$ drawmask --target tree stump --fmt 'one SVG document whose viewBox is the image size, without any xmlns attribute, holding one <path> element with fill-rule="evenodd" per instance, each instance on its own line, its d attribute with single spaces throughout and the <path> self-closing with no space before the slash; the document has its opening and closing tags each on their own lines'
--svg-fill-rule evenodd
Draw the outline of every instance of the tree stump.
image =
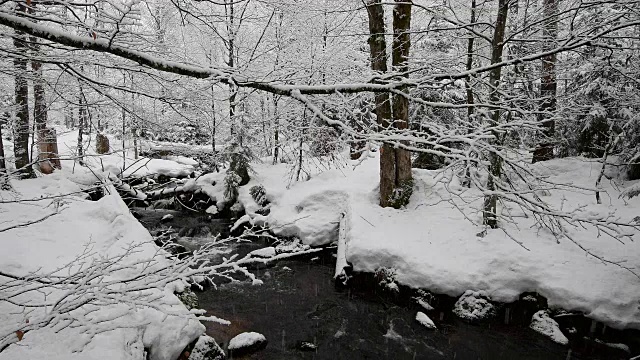
<svg viewBox="0 0 640 360">
<path fill-rule="evenodd" d="M 108 137 L 100 133 L 99 132 L 96 136 L 96 152 L 99 154 L 105 154 L 109 152 L 110 150 L 110 146 Z"/>
<path fill-rule="evenodd" d="M 537 162 L 550 160 L 554 158 L 554 144 L 544 143 L 546 144 L 540 144 L 538 148 L 536 148 L 533 152 L 533 156 L 532 163 L 534 164 Z"/>
<path fill-rule="evenodd" d="M 51 174 L 56 169 L 61 169 L 61 165 L 58 153 L 57 138 L 55 130 L 48 128 L 44 128 L 39 131 L 39 140 L 38 144 L 39 152 L 38 158 L 40 171 L 44 174 Z"/>
</svg>

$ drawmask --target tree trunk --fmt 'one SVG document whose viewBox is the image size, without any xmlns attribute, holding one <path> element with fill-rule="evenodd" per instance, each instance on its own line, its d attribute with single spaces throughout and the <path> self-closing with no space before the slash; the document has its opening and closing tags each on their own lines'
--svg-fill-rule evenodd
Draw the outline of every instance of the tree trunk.
<svg viewBox="0 0 640 360">
<path fill-rule="evenodd" d="M 2 174 L 6 168 L 5 158 L 2 135 L 2 121 L 0 121 L 0 177 L 2 177 Z"/>
<path fill-rule="evenodd" d="M 215 103 L 215 95 L 214 97 L 215 90 L 213 84 L 211 87 L 211 97 L 212 95 L 211 104 L 212 122 L 211 139 L 212 153 L 215 154 L 216 152 L 216 129 L 217 123 L 216 125 Z"/>
<path fill-rule="evenodd" d="M 126 157 L 127 153 L 126 144 L 126 111 L 124 106 L 121 107 L 122 113 L 121 112 L 122 120 L 122 137 L 121 141 L 122 145 L 123 166 L 122 169 L 123 173 L 126 168 Z M 126 84 L 126 77 L 127 79 L 126 73 L 123 73 L 123 88 Z M 125 95 L 126 97 L 126 93 L 123 93 L 123 99 Z"/>
<path fill-rule="evenodd" d="M 30 61 L 34 77 L 33 83 L 34 95 L 34 120 L 38 141 L 38 164 L 41 172 L 45 174 L 50 174 L 55 169 L 61 169 L 61 165 L 58 153 L 57 138 L 54 130 L 47 128 L 48 120 L 48 106 L 46 102 L 46 93 L 42 65 L 37 58 L 42 56 L 41 49 L 38 38 L 32 35 L 31 40 L 31 44 L 34 60 Z M 35 13 L 37 4 L 33 3 L 30 12 Z"/>
<path fill-rule="evenodd" d="M 384 11 L 381 0 L 367 0 L 367 6 L 370 35 L 368 41 L 370 47 L 371 69 L 384 74 L 387 70 L 387 62 L 385 32 Z M 396 175 L 395 164 L 395 153 L 394 149 L 391 145 L 384 143 L 380 150 L 380 206 L 385 207 L 390 206 L 392 201 Z M 390 98 L 388 93 L 375 93 L 375 113 L 377 117 L 379 130 L 383 131 L 390 128 L 391 110 Z"/>
<path fill-rule="evenodd" d="M 556 60 L 556 54 L 552 54 L 542 58 L 541 90 L 540 93 L 542 100 L 540 108 L 541 113 L 539 117 L 539 120 L 543 129 L 543 141 L 539 143 L 533 157 L 533 163 L 552 159 L 554 147 L 553 140 L 555 133 L 555 121 L 553 118 L 556 107 L 557 82 L 555 70 Z M 554 48 L 557 35 L 557 0 L 543 0 L 543 12 L 545 18 L 543 32 L 543 50 L 547 51 Z"/>
<path fill-rule="evenodd" d="M 134 160 L 138 160 L 139 156 L 139 152 L 138 139 L 140 132 L 139 119 L 132 114 L 131 117 L 131 123 L 130 121 L 132 140 L 133 140 Z M 134 110 L 135 108 L 134 79 L 133 72 L 131 74 L 130 84 L 131 94 L 131 109 Z"/>
<path fill-rule="evenodd" d="M 279 134 L 278 101 L 278 97 L 274 95 L 273 97 L 274 109 L 274 118 L 275 116 L 274 125 L 274 142 L 273 159 L 273 163 L 274 165 L 278 163 L 279 159 Z"/>
<path fill-rule="evenodd" d="M 501 174 L 502 162 L 500 157 L 496 153 L 497 149 L 501 144 L 500 134 L 494 130 L 492 143 L 496 149 L 489 153 L 489 174 L 487 184 L 487 193 L 484 200 L 483 223 L 492 228 L 497 228 L 497 205 L 496 182 L 500 180 Z M 504 39 L 508 10 L 509 0 L 499 0 L 498 5 L 498 10 L 492 42 L 491 64 L 495 64 L 502 61 L 502 57 L 504 45 Z M 499 89 L 501 78 L 501 67 L 497 67 L 490 72 L 489 81 L 490 90 L 489 101 L 490 105 L 498 105 L 501 99 Z M 495 108 L 488 120 L 490 126 L 497 126 L 500 121 L 501 111 Z"/>
<path fill-rule="evenodd" d="M 235 41 L 235 23 L 234 4 L 235 0 L 231 0 L 228 4 L 229 8 L 229 13 L 228 32 L 229 36 L 228 43 L 228 57 L 227 64 L 229 68 L 233 69 L 235 65 L 234 53 Z M 238 89 L 231 81 L 229 87 L 230 94 L 229 99 L 229 118 L 231 127 L 230 129 L 231 135 L 236 135 L 236 100 Z M 241 131 L 237 131 L 239 136 L 238 143 L 242 145 Z M 227 2 L 225 0 L 225 6 L 227 6 Z"/>
<path fill-rule="evenodd" d="M 77 147 L 77 151 L 78 161 L 80 165 L 84 165 L 83 159 L 84 155 L 83 140 L 83 134 L 84 128 L 86 124 L 85 122 L 86 118 L 85 112 L 86 112 L 84 101 L 84 97 L 82 95 L 82 90 L 81 85 L 79 89 L 78 101 L 79 105 L 78 112 L 78 128 Z"/>
<path fill-rule="evenodd" d="M 279 143 L 280 121 L 279 117 L 278 106 L 279 96 L 273 94 L 274 116 L 274 133 L 273 156 L 273 165 L 277 164 L 279 160 L 279 153 L 280 141 Z M 282 12 L 278 12 L 278 18 L 279 20 L 278 25 L 275 29 L 276 45 L 276 50 L 274 66 L 273 70 L 275 73 L 278 69 L 279 61 L 279 57 L 282 50 L 281 45 L 281 31 L 284 15 Z"/>
<path fill-rule="evenodd" d="M 410 48 L 410 34 L 411 14 L 412 4 L 404 0 L 396 0 L 396 4 L 393 13 L 393 24 L 394 32 L 392 56 L 392 61 L 393 71 L 397 73 L 404 74 L 408 73 L 409 67 L 408 60 Z M 409 198 L 412 188 L 411 155 L 409 151 L 399 148 L 395 148 L 395 165 L 396 174 L 395 183 L 396 191 L 402 191 L 403 194 L 395 194 L 406 200 L 401 200 L 402 204 L 396 204 L 396 207 L 405 205 Z M 407 97 L 396 94 L 393 97 L 393 116 L 395 128 L 402 131 L 408 129 L 409 119 L 409 103 Z M 404 86 L 398 89 L 404 92 L 408 91 L 408 87 Z M 405 79 L 408 75 L 400 75 Z"/>
<path fill-rule="evenodd" d="M 29 157 L 29 139 L 30 135 L 29 120 L 28 88 L 27 75 L 27 47 L 26 43 L 27 37 L 22 31 L 16 31 L 13 42 L 17 55 L 14 60 L 15 76 L 15 94 L 16 116 L 14 143 L 15 166 L 22 177 L 33 177 L 33 170 L 30 164 Z M 18 16 L 22 16 L 27 11 L 24 3 L 18 2 L 16 6 L 16 12 Z"/>
<path fill-rule="evenodd" d="M 468 133 L 473 132 L 473 123 L 474 107 L 472 106 L 474 103 L 474 96 L 473 89 L 471 85 L 472 76 L 468 76 L 465 82 L 467 109 Z M 474 35 L 470 33 L 467 45 L 466 71 L 470 71 L 473 66 Z M 464 178 L 462 182 L 464 186 L 471 188 L 471 161 L 467 159 Z M 476 20 L 475 18 L 476 0 L 472 0 L 471 7 L 470 24 L 474 24 Z"/>
</svg>

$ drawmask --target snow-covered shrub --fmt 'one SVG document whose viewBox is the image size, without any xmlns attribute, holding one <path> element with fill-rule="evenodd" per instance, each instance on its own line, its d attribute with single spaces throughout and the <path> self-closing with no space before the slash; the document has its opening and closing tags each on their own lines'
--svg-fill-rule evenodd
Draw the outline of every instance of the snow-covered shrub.
<svg viewBox="0 0 640 360">
<path fill-rule="evenodd" d="M 199 145 L 208 144 L 211 140 L 211 135 L 207 132 L 205 127 L 196 122 L 183 120 L 174 125 L 170 126 L 169 129 L 165 129 L 162 131 L 158 131 L 158 135 L 153 137 L 157 140 L 162 141 L 177 142 L 186 144 Z"/>
<path fill-rule="evenodd" d="M 375 270 L 375 278 L 378 282 L 378 285 L 382 287 L 383 289 L 388 290 L 394 292 L 399 292 L 399 288 L 396 282 L 396 273 L 395 269 L 386 268 L 382 267 Z"/>
<path fill-rule="evenodd" d="M 199 300 L 197 296 L 191 289 L 187 288 L 182 292 L 176 293 L 176 295 L 178 298 L 189 310 L 194 309 L 198 309 L 199 307 Z"/>
<path fill-rule="evenodd" d="M 331 154 L 339 149 L 338 136 L 337 132 L 333 128 L 325 127 L 321 127 L 312 130 L 312 140 L 309 148 L 311 156 L 325 156 Z"/>
<path fill-rule="evenodd" d="M 251 167 L 250 162 L 253 156 L 250 150 L 246 147 L 241 147 L 237 142 L 232 142 L 225 151 L 226 156 L 229 163 L 229 171 L 232 171 L 240 177 L 239 185 L 242 186 L 247 184 L 250 179 L 249 173 L 254 171 Z"/>
<path fill-rule="evenodd" d="M 238 196 L 238 188 L 242 180 L 240 176 L 236 172 L 232 170 L 228 170 L 224 179 L 224 194 L 227 201 L 231 202 L 236 200 Z"/>
<path fill-rule="evenodd" d="M 413 179 L 408 179 L 401 182 L 400 186 L 396 187 L 392 193 L 391 198 L 389 202 L 390 206 L 394 208 L 399 209 L 407 205 L 413 192 Z"/>
<path fill-rule="evenodd" d="M 263 185 L 255 185 L 250 188 L 249 192 L 251 196 L 255 201 L 257 204 L 263 207 L 267 205 L 268 205 L 269 201 L 267 197 L 266 196 L 266 190 Z"/>
</svg>

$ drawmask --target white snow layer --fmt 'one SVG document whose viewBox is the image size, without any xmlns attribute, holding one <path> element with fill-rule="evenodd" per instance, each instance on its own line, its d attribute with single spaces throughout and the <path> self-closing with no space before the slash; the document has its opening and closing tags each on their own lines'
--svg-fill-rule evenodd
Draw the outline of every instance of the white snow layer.
<svg viewBox="0 0 640 360">
<path fill-rule="evenodd" d="M 257 343 L 266 342 L 265 336 L 259 333 L 255 332 L 245 332 L 236 336 L 229 341 L 228 348 L 230 350 L 234 350 L 243 348 L 251 346 Z"/>
<path fill-rule="evenodd" d="M 435 324 L 427 315 L 422 312 L 417 312 L 416 317 L 416 321 L 417 321 L 422 325 L 429 329 L 436 329 L 436 325 Z"/>
<path fill-rule="evenodd" d="M 555 320 L 551 318 L 546 310 L 540 310 L 533 315 L 531 323 L 530 328 L 546 336 L 555 342 L 564 345 L 568 344 L 569 341 L 560 329 L 558 324 Z"/>
<path fill-rule="evenodd" d="M 122 259 L 122 263 L 134 267 L 137 260 L 155 258 L 161 264 L 165 259 L 158 251 L 149 232 L 130 214 L 129 210 L 116 193 L 114 187 L 109 187 L 110 193 L 98 201 L 85 200 L 84 193 L 55 200 L 51 199 L 21 203 L 0 203 L 1 228 L 21 224 L 51 216 L 37 223 L 0 232 L 0 271 L 19 276 L 36 273 L 56 272 L 59 267 L 73 261 L 87 249 L 100 256 L 115 256 L 122 253 L 130 245 L 138 245 L 137 252 L 128 254 Z M 150 290 L 155 308 L 140 305 L 135 308 L 122 304 L 88 308 L 82 307 L 72 312 L 77 316 L 94 319 L 97 325 L 75 323 L 82 326 L 60 326 L 56 328 L 42 328 L 26 332 L 22 340 L 11 345 L 0 353 L 0 359 L 57 360 L 141 359 L 146 348 L 149 352 L 149 358 L 155 360 L 175 360 L 186 345 L 202 334 L 205 328 L 184 306 L 171 291 Z M 19 199 L 33 199 L 80 191 L 84 174 L 78 166 L 74 174 L 68 169 L 35 179 L 11 182 L 15 191 L 0 191 L 0 197 L 3 201 Z M 4 333 L 25 322 L 34 323 L 45 314 L 39 311 L 29 312 L 0 300 L 0 333 Z M 44 301 L 43 297 L 37 292 L 22 294 L 21 300 Z M 124 269 L 105 278 L 120 279 L 134 269 Z M 49 301 L 61 295 L 53 291 L 48 294 Z M 8 278 L 0 276 L 0 283 L 7 282 Z M 109 321 L 100 326 L 100 319 Z M 57 205 L 58 213 L 52 216 Z"/>
<path fill-rule="evenodd" d="M 355 271 L 373 272 L 380 267 L 394 268 L 398 282 L 416 288 L 423 288 L 453 296 L 459 296 L 467 290 L 484 291 L 495 301 L 512 302 L 523 292 L 538 292 L 549 300 L 549 306 L 584 312 L 587 316 L 617 328 L 640 328 L 640 310 L 637 305 L 640 288 L 640 279 L 629 271 L 590 256 L 566 238 L 557 239 L 545 229 L 534 227 L 534 218 L 524 216 L 520 209 L 512 206 L 508 208 L 517 224 L 501 224 L 502 229 L 488 230 L 484 237 L 476 236 L 484 230 L 481 219 L 482 195 L 479 191 L 462 187 L 455 176 L 437 171 L 414 169 L 415 188 L 410 203 L 402 210 L 378 207 L 379 159 L 375 153 L 355 167 L 357 161 L 346 160 L 345 167 L 311 175 L 311 180 L 289 184 L 287 164 L 269 165 L 265 163 L 253 166 L 259 175 L 240 191 L 240 200 L 252 217 L 273 227 L 276 234 L 299 237 L 305 244 L 319 245 L 337 241 L 342 213 L 349 212 L 347 259 Z M 556 189 L 540 193 L 543 200 L 566 211 L 584 207 L 582 216 L 615 213 L 624 221 L 629 222 L 640 213 L 640 197 L 624 200 L 618 198 L 619 193 L 610 182 L 603 182 L 603 204 L 597 204 L 593 192 L 564 189 Z M 633 242 L 626 240 L 620 242 L 600 234 L 592 227 L 583 228 L 568 225 L 565 230 L 584 247 L 610 261 L 629 265 L 640 264 L 640 236 L 635 232 Z M 594 188 L 601 164 L 581 158 L 564 158 L 535 164 L 532 169 L 554 182 Z M 259 207 L 249 195 L 249 187 L 262 183 L 271 201 L 270 214 L 264 217 L 254 213 Z M 526 250 L 509 237 L 507 233 L 524 244 Z"/>
</svg>

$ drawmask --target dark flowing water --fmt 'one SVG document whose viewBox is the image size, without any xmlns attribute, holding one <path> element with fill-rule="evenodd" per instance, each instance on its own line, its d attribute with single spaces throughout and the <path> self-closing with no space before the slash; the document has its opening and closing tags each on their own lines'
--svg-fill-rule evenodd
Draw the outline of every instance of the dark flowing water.
<svg viewBox="0 0 640 360">
<path fill-rule="evenodd" d="M 243 358 L 254 359 L 470 359 L 611 359 L 608 355 L 597 357 L 570 350 L 523 326 L 503 325 L 470 325 L 448 314 L 442 322 L 435 318 L 438 330 L 428 330 L 415 321 L 416 307 L 398 306 L 388 298 L 372 291 L 336 287 L 333 280 L 335 262 L 331 254 L 326 253 L 313 259 L 284 260 L 270 267 L 253 269 L 264 284 L 256 286 L 245 283 L 224 284 L 198 293 L 200 307 L 217 316 L 232 321 L 230 326 L 206 322 L 207 332 L 223 345 L 240 332 L 253 331 L 264 334 L 269 343 L 265 349 Z M 256 243 L 237 246 L 228 251 L 245 253 L 265 245 Z M 180 242 L 188 248 L 194 248 L 206 238 L 186 238 Z M 146 225 L 151 228 L 158 224 L 159 214 L 153 215 L 145 214 Z M 200 223 L 192 219 L 174 220 L 181 225 L 200 227 Z M 213 222 L 223 234 L 229 222 Z"/>
</svg>

